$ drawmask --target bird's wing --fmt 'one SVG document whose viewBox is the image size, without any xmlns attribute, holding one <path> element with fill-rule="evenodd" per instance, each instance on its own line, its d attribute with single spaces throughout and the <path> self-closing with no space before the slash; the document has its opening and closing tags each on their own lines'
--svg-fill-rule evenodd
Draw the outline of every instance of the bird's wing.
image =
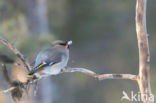
<svg viewBox="0 0 156 103">
<path fill-rule="evenodd" d="M 56 64 L 60 62 L 61 62 L 62 58 L 63 55 L 65 55 L 61 52 L 57 50 L 57 52 L 55 48 L 48 48 L 50 49 L 46 49 L 40 52 L 38 55 L 36 59 L 35 67 L 31 70 L 27 76 L 28 77 L 32 77 L 33 74 L 42 70 L 44 70 L 44 67 Z"/>
<path fill-rule="evenodd" d="M 27 76 L 28 77 L 32 77 L 34 73 L 38 72 L 43 70 L 44 67 L 55 64 L 54 62 L 49 63 L 43 62 L 41 63 L 37 66 L 32 69 Z"/>
<path fill-rule="evenodd" d="M 35 66 L 38 66 L 41 62 L 52 63 L 50 62 L 54 63 L 52 62 L 56 63 L 61 62 L 62 58 L 62 57 L 64 54 L 58 49 L 54 47 L 53 48 L 49 48 L 44 50 L 39 53 L 37 57 L 35 62 Z"/>
</svg>

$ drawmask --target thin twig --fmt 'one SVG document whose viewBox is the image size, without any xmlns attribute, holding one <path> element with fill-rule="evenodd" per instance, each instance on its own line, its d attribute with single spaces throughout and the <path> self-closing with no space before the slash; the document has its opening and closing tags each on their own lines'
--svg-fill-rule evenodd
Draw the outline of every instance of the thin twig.
<svg viewBox="0 0 156 103">
<path fill-rule="evenodd" d="M 5 90 L 1 91 L 0 92 L 1 93 L 6 93 L 10 92 L 16 88 L 17 87 L 11 87 Z"/>
<path fill-rule="evenodd" d="M 11 44 L 6 40 L 0 36 L 0 42 L 2 43 L 10 49 L 17 57 L 21 60 L 28 71 L 32 70 L 31 69 L 30 64 L 26 61 L 24 57 L 20 52 L 21 51 L 19 51 Z"/>
</svg>

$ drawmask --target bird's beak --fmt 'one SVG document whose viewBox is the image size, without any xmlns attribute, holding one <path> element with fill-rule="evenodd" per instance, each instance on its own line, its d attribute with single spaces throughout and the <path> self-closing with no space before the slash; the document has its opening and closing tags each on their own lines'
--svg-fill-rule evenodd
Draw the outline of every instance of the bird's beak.
<svg viewBox="0 0 156 103">
<path fill-rule="evenodd" d="M 72 45 L 72 41 L 71 40 L 67 42 L 68 47 L 69 46 Z"/>
<path fill-rule="evenodd" d="M 67 47 L 69 49 L 70 45 L 72 45 L 72 41 L 70 40 L 71 41 L 67 41 L 66 45 L 66 49 Z"/>
</svg>

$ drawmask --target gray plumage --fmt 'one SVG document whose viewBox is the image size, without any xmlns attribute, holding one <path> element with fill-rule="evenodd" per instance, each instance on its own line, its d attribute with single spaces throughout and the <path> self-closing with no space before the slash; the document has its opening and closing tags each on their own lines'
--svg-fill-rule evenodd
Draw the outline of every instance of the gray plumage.
<svg viewBox="0 0 156 103">
<path fill-rule="evenodd" d="M 66 58 L 65 62 L 66 61 L 67 63 L 69 56 L 69 50 L 67 49 L 63 46 L 56 46 L 54 47 L 45 49 L 41 51 L 40 52 L 37 56 L 35 64 L 35 66 L 39 65 L 41 62 L 45 61 L 47 63 L 52 62 L 50 63 L 55 63 L 58 64 L 56 63 L 63 61 L 61 60 Z"/>
<path fill-rule="evenodd" d="M 55 43 L 54 46 L 55 47 L 51 47 L 43 50 L 39 52 L 40 53 L 36 56 L 38 57 L 36 58 L 34 67 L 36 67 L 28 74 L 32 74 L 31 73 L 36 75 L 38 77 L 43 75 L 46 76 L 51 75 L 55 75 L 59 74 L 64 67 L 66 67 L 67 63 L 68 63 L 69 55 L 69 45 L 71 45 L 72 41 L 65 42 L 61 41 L 59 41 Z M 35 68 L 42 64 L 43 63 L 44 63 L 44 67 L 37 69 Z"/>
</svg>

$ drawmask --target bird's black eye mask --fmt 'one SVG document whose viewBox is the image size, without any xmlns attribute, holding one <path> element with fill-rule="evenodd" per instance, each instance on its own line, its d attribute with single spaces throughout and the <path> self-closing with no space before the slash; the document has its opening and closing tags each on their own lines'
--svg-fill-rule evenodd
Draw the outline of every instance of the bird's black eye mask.
<svg viewBox="0 0 156 103">
<path fill-rule="evenodd" d="M 59 45 L 66 46 L 69 50 L 70 45 L 72 45 L 72 41 L 69 41 L 65 42 L 59 43 Z"/>
<path fill-rule="evenodd" d="M 67 42 L 62 43 L 64 42 L 60 43 L 59 44 L 59 45 L 66 46 L 67 44 Z"/>
<path fill-rule="evenodd" d="M 68 48 L 69 48 L 69 45 L 67 45 L 67 42 L 63 42 L 65 43 L 58 43 L 58 45 L 64 46 Z"/>
<path fill-rule="evenodd" d="M 67 42 L 61 41 L 57 41 L 52 44 L 54 45 L 61 45 L 67 47 L 68 49 L 71 44 L 72 46 L 72 41 L 71 40 L 69 41 L 65 41 Z"/>
</svg>

